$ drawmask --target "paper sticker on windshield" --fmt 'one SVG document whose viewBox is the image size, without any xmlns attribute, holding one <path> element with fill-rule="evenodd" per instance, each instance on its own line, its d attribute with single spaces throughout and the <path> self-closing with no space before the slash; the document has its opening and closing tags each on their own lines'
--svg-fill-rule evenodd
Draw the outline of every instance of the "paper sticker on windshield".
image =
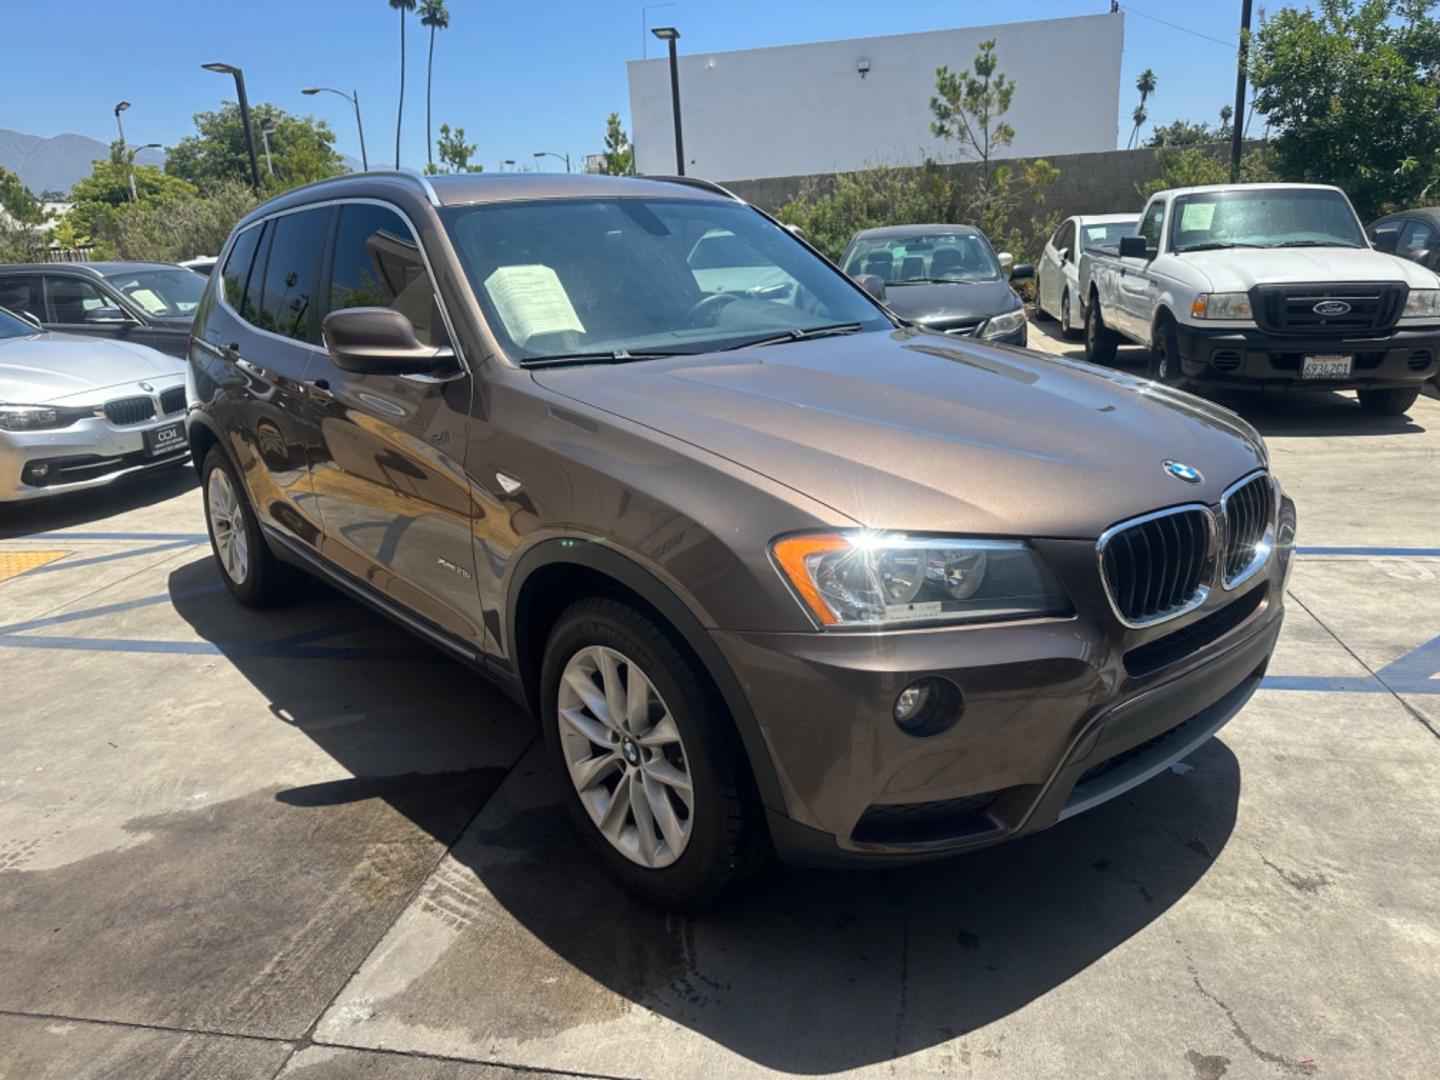
<svg viewBox="0 0 1440 1080">
<path fill-rule="evenodd" d="M 511 338 L 522 346 L 533 335 L 569 331 L 583 334 L 585 330 L 559 278 L 551 267 L 541 264 L 524 264 L 499 267 L 485 281 L 485 286 Z"/>
<path fill-rule="evenodd" d="M 1194 231 L 1209 232 L 1216 205 L 1216 202 L 1192 202 L 1185 204 L 1182 208 L 1182 214 L 1179 228 L 1181 232 Z"/>
</svg>

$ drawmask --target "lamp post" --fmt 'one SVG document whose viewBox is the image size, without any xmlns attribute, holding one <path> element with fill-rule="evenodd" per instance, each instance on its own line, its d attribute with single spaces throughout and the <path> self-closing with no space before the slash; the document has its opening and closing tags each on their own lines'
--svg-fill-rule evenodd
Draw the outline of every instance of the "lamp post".
<svg viewBox="0 0 1440 1080">
<path fill-rule="evenodd" d="M 257 156 L 243 74 L 241 69 L 232 65 L 217 62 L 203 64 L 202 69 L 223 74 L 229 74 L 234 77 L 249 160 L 253 190 L 258 194 L 261 186 Z"/>
<path fill-rule="evenodd" d="M 303 94 L 312 96 L 321 92 L 328 92 L 338 95 L 350 102 L 354 109 L 362 156 L 362 169 L 368 172 L 368 157 L 366 152 L 360 108 L 358 101 L 358 90 L 348 94 L 336 89 L 327 87 L 308 87 L 301 90 Z"/>
<path fill-rule="evenodd" d="M 509 166 L 514 167 L 516 164 L 515 160 L 511 159 L 504 159 L 501 164 L 502 166 L 501 171 L 504 171 L 504 166 Z"/>
<path fill-rule="evenodd" d="M 131 102 L 121 100 L 114 107 L 114 114 L 119 135 L 120 151 L 123 155 L 126 151 L 126 142 L 121 114 L 131 107 Z M 136 201 L 137 195 L 133 172 L 133 155 L 130 160 L 129 183 L 131 202 Z"/>
<path fill-rule="evenodd" d="M 273 119 L 268 118 L 262 122 L 260 129 L 263 147 L 267 165 L 267 172 L 273 176 L 274 172 L 270 146 L 268 136 L 276 130 Z"/>
<path fill-rule="evenodd" d="M 131 198 L 132 203 L 138 201 L 134 172 L 134 165 L 137 154 L 147 149 L 162 149 L 162 144 L 153 142 L 139 146 L 127 151 L 127 160 Z"/>
<path fill-rule="evenodd" d="M 667 42 L 669 50 L 670 77 L 672 96 L 672 111 L 675 135 L 677 176 L 685 176 L 685 169 L 680 100 L 678 80 L 678 66 L 676 48 L 676 42 L 680 36 L 678 29 L 671 27 L 652 28 L 651 33 L 659 39 Z"/>
<path fill-rule="evenodd" d="M 562 154 L 552 152 L 540 151 L 533 154 L 536 159 L 546 156 L 554 157 L 564 161 L 567 175 L 571 172 L 571 162 L 568 153 Z"/>
</svg>

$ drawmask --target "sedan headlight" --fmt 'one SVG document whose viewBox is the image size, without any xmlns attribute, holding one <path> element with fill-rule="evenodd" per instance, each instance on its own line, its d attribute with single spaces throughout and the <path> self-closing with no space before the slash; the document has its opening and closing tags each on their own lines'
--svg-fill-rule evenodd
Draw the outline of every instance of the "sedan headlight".
<svg viewBox="0 0 1440 1080">
<path fill-rule="evenodd" d="M 68 408 L 52 406 L 24 405 L 0 405 L 0 430 L 15 431 L 26 431 L 59 429 L 95 414 L 94 408 Z"/>
<path fill-rule="evenodd" d="M 1198 319 L 1229 320 L 1250 320 L 1254 318 L 1249 296 L 1246 292 L 1225 292 L 1221 293 L 1201 293 L 1192 304 L 1191 316 Z"/>
<path fill-rule="evenodd" d="M 1021 329 L 1027 322 L 1023 307 L 1010 312 L 992 317 L 985 325 L 981 335 L 982 339 L 991 339 L 1010 335 Z"/>
<path fill-rule="evenodd" d="M 1402 317 L 1409 319 L 1440 319 L 1440 289 L 1414 289 L 1409 292 Z"/>
<path fill-rule="evenodd" d="M 774 561 L 802 603 L 823 628 L 890 627 L 909 624 L 1014 619 L 1068 614 L 1072 608 L 1056 576 L 1023 541 L 925 537 L 859 531 L 791 536 L 772 543 Z"/>
</svg>

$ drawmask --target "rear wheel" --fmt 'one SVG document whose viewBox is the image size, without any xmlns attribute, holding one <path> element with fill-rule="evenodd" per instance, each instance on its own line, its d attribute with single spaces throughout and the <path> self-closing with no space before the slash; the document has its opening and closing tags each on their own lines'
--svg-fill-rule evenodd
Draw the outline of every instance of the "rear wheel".
<svg viewBox="0 0 1440 1080">
<path fill-rule="evenodd" d="M 1405 389 L 1369 390 L 1364 389 L 1357 391 L 1358 401 L 1364 410 L 1375 415 L 1396 416 L 1405 414 L 1414 404 L 1420 395 L 1420 387 Z"/>
<path fill-rule="evenodd" d="M 1085 353 L 1087 360 L 1099 364 L 1109 364 L 1113 362 L 1119 342 L 1118 334 L 1104 325 L 1097 296 L 1092 296 L 1086 310 L 1084 328 Z"/>
<path fill-rule="evenodd" d="M 243 488 L 228 458 L 219 446 L 211 448 L 204 461 L 202 489 L 208 529 L 214 554 L 222 579 L 234 597 L 247 606 L 263 608 L 279 606 L 295 601 L 303 591 L 307 578 L 302 571 L 275 558 L 265 541 Z"/>
<path fill-rule="evenodd" d="M 698 907 L 715 898 L 727 884 L 754 868 L 764 851 L 759 805 L 733 724 L 686 649 L 646 614 L 616 599 L 592 598 L 575 603 L 560 616 L 547 644 L 541 675 L 543 722 L 547 744 L 566 788 L 566 803 L 575 824 L 609 868 L 629 889 L 648 901 L 670 906 Z"/>
</svg>

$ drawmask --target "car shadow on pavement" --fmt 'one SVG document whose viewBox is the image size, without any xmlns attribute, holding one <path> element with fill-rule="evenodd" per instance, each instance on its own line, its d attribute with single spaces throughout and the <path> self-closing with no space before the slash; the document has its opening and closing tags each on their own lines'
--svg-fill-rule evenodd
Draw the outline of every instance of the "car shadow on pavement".
<svg viewBox="0 0 1440 1080">
<path fill-rule="evenodd" d="M 214 586 L 215 574 L 209 559 L 179 568 L 169 579 L 177 611 L 267 697 L 277 718 L 296 726 L 355 778 L 280 790 L 277 801 L 317 812 L 355 801 L 382 798 L 422 829 L 434 829 L 463 871 L 441 873 L 415 900 L 416 922 L 398 921 L 387 955 L 411 942 L 428 960 L 381 998 L 384 1015 L 412 1017 L 421 1051 L 428 1032 L 448 1032 L 470 1045 L 554 1039 L 590 1023 L 622 1021 L 636 1004 L 764 1067 L 803 1074 L 836 1072 L 894 1059 L 971 1033 L 1045 995 L 1155 922 L 1203 878 L 1234 828 L 1241 780 L 1239 763 L 1223 742 L 1213 739 L 1188 761 L 1110 803 L 1025 840 L 945 861 L 901 869 L 821 872 L 774 866 L 714 909 L 681 916 L 637 902 L 618 886 L 575 832 L 559 799 L 560 782 L 533 746 L 456 840 L 453 819 L 416 795 L 413 779 L 391 777 L 397 762 L 465 760 L 486 716 L 516 717 L 516 707 L 479 677 L 437 654 L 384 668 L 385 689 L 356 723 L 336 723 L 334 702 L 363 664 L 279 659 L 253 647 L 260 626 L 275 640 L 307 638 L 305 606 L 281 613 L 247 611 Z M 324 620 L 358 627 L 354 647 L 413 655 L 427 647 L 345 599 L 319 589 Z M 457 693 L 476 723 L 418 730 L 411 718 L 436 709 L 453 711 Z M 412 746 L 417 738 L 449 740 L 453 745 Z"/>
<path fill-rule="evenodd" d="M 187 462 L 123 478 L 107 486 L 0 505 L 0 539 L 13 539 L 101 520 L 163 502 L 194 489 L 198 483 L 194 469 Z"/>
<path fill-rule="evenodd" d="M 1383 416 L 1365 412 L 1352 394 L 1321 390 L 1268 394 L 1216 393 L 1208 396 L 1217 403 L 1240 414 L 1265 436 L 1290 437 L 1322 437 L 1360 435 L 1422 434 L 1427 428 L 1408 416 Z"/>
</svg>

